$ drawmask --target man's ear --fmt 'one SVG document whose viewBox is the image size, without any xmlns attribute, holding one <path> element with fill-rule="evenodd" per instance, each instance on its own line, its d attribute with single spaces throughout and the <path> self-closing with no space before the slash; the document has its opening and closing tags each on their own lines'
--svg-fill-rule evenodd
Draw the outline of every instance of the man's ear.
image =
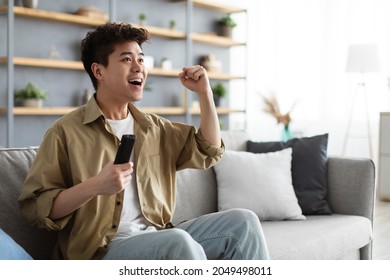
<svg viewBox="0 0 390 280">
<path fill-rule="evenodd" d="M 91 65 L 91 69 L 96 79 L 100 80 L 102 78 L 101 71 L 101 65 L 97 63 L 94 63 Z"/>
</svg>

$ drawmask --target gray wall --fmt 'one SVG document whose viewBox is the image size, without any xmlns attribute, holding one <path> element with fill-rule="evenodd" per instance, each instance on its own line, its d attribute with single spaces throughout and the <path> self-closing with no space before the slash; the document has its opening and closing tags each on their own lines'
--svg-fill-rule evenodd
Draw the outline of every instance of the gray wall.
<svg viewBox="0 0 390 280">
<path fill-rule="evenodd" d="M 15 17 L 15 42 L 14 55 L 41 58 L 47 58 L 54 47 L 59 53 L 61 59 L 74 60 L 79 60 L 79 51 L 80 41 L 91 28 L 77 25 Z M 93 88 L 88 76 L 83 71 L 15 66 L 15 90 L 22 88 L 30 81 L 49 92 L 49 99 L 45 101 L 44 106 L 81 106 L 83 93 L 87 89 L 93 90 Z M 168 27 L 169 19 L 175 19 L 177 23 L 177 29 L 185 31 L 186 10 L 184 2 L 172 2 L 168 0 L 145 0 L 141 1 L 125 0 L 115 0 L 114 20 L 121 21 L 138 22 L 138 14 L 142 12 L 146 14 L 148 25 L 155 26 Z M 137 105 L 141 106 L 179 106 L 183 104 L 183 88 L 178 79 L 149 76 L 147 84 L 151 87 L 151 91 L 146 91 L 143 100 Z M 47 129 L 59 116 L 14 116 L 14 147 L 31 146 L 39 145 Z M 145 53 L 154 57 L 157 64 L 164 57 L 172 59 L 174 69 L 179 69 L 186 65 L 185 40 L 166 39 L 153 36 L 150 44 L 145 44 L 143 48 Z M 214 23 L 222 14 L 195 7 L 193 32 L 209 32 L 214 31 Z M 81 6 L 90 5 L 92 1 L 84 0 L 73 1 L 61 0 L 54 1 L 48 0 L 40 0 L 38 9 L 71 13 L 75 11 Z M 193 51 L 192 64 L 197 64 L 201 55 L 212 53 L 217 54 L 224 64 L 224 71 L 228 72 L 229 49 L 200 44 L 194 44 Z M 7 17 L 3 13 L 0 17 L 0 56 L 6 56 L 6 31 Z M 6 107 L 6 65 L 2 64 L 0 68 L 0 107 Z M 0 118 L 0 146 L 6 146 L 6 119 L 3 114 Z M 93 5 L 108 13 L 109 9 L 108 0 L 94 0 Z M 185 121 L 184 116 L 165 116 L 174 121 Z M 192 119 L 193 125 L 198 125 L 199 118 L 195 115 Z M 227 128 L 227 117 L 223 117 L 223 122 Z M 5 6 L 7 1 L 1 0 L 0 4 Z M 21 1 L 15 1 L 15 5 L 21 5 Z M 211 81 L 212 86 L 218 81 Z"/>
</svg>

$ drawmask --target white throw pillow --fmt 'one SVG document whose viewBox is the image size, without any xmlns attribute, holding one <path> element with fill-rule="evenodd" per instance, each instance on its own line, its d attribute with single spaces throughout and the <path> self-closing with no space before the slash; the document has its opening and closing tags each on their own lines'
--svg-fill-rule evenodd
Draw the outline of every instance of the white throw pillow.
<svg viewBox="0 0 390 280">
<path fill-rule="evenodd" d="M 218 185 L 218 210 L 221 211 L 234 208 L 243 208 L 251 210 L 255 212 L 261 220 L 304 220 L 307 218 L 303 215 L 293 188 L 291 170 L 292 148 L 288 148 L 280 151 L 260 154 L 247 152 L 226 150 L 220 162 L 214 166 Z"/>
</svg>

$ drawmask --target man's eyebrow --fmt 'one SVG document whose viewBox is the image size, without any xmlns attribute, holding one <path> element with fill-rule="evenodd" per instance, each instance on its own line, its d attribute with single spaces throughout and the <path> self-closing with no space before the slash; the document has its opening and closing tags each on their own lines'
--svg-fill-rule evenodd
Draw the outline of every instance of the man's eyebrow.
<svg viewBox="0 0 390 280">
<path fill-rule="evenodd" d="M 124 53 L 123 51 L 120 55 L 120 56 L 127 55 L 131 55 L 135 53 L 130 51 L 126 51 Z M 142 52 L 141 52 L 136 55 L 144 56 L 144 53 Z"/>
</svg>

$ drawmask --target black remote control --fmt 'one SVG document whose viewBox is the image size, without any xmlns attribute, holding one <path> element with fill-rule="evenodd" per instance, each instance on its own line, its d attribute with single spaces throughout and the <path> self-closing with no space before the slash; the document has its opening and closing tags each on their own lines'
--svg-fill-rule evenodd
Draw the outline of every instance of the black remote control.
<svg viewBox="0 0 390 280">
<path fill-rule="evenodd" d="M 128 134 L 124 134 L 122 137 L 120 144 L 118 148 L 114 163 L 115 164 L 120 164 L 125 163 L 130 161 L 130 158 L 136 137 L 135 135 Z"/>
</svg>

